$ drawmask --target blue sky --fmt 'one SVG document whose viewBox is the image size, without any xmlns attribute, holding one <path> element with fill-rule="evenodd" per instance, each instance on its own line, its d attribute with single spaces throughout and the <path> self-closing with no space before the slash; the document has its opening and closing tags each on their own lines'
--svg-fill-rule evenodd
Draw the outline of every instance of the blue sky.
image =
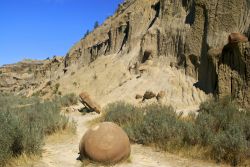
<svg viewBox="0 0 250 167">
<path fill-rule="evenodd" d="M 65 55 L 72 45 L 83 37 L 88 28 L 90 31 L 93 27 L 95 21 L 103 22 L 106 18 L 114 13 L 118 6 L 123 0 L 0 0 L 0 65 L 14 63 L 26 58 L 39 59 L 44 59 L 48 57 L 52 57 L 54 55 Z"/>
</svg>

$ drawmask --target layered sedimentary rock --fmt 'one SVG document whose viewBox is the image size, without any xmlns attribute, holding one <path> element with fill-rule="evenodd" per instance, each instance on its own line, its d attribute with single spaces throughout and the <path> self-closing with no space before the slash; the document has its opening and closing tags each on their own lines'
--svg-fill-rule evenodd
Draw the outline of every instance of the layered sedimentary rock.
<svg viewBox="0 0 250 167">
<path fill-rule="evenodd" d="M 85 38 L 80 41 L 70 50 L 65 59 L 65 66 L 67 67 L 73 64 L 77 64 L 83 66 L 88 64 L 94 61 L 98 56 L 114 54 L 131 51 L 134 47 L 140 43 L 142 37 L 147 31 L 149 27 L 153 25 L 157 11 L 151 6 L 158 2 L 157 0 L 145 1 L 137 0 L 132 1 L 127 1 L 123 4 L 121 4 L 115 14 L 107 19 L 101 26 L 97 28 L 89 35 Z"/>
<path fill-rule="evenodd" d="M 95 60 L 98 56 L 118 53 L 122 51 L 126 52 L 130 52 L 135 46 L 140 45 L 137 60 L 142 63 L 146 60 L 149 52 L 154 57 L 166 56 L 166 63 L 174 62 L 180 67 L 185 68 L 186 74 L 198 79 L 199 81 L 199 86 L 207 92 L 214 92 L 214 81 L 207 77 L 211 72 L 211 68 L 209 50 L 222 48 L 227 42 L 228 35 L 232 32 L 238 32 L 247 34 L 249 32 L 250 14 L 250 4 L 248 0 L 241 0 L 237 1 L 231 0 L 213 0 L 209 1 L 201 0 L 154 0 L 150 1 L 144 0 L 136 0 L 132 1 L 127 1 L 119 7 L 115 15 L 108 19 L 102 26 L 98 28 L 91 34 L 74 46 L 67 55 L 65 61 L 65 65 L 68 66 L 74 62 L 79 62 L 78 59 L 83 64 L 87 64 Z"/>
<path fill-rule="evenodd" d="M 248 37 L 250 36 L 250 0 L 183 0 L 126 0 L 119 7 L 113 16 L 109 17 L 102 25 L 92 31 L 90 34 L 83 38 L 72 47 L 63 59 L 59 59 L 51 60 L 35 71 L 34 78 L 39 83 L 43 83 L 47 80 L 56 82 L 75 71 L 79 70 L 86 67 L 92 68 L 91 64 L 96 61 L 99 57 L 106 56 L 114 56 L 125 59 L 121 61 L 131 74 L 136 75 L 140 74 L 143 70 L 140 71 L 141 64 L 145 65 L 154 64 L 161 64 L 161 68 L 168 66 L 181 70 L 188 76 L 193 78 L 198 82 L 194 85 L 207 93 L 218 93 L 218 77 L 219 67 L 218 65 L 223 47 L 227 44 L 229 35 L 233 32 L 238 32 L 244 34 Z M 244 85 L 247 79 L 243 79 Z M 104 92 L 109 90 L 102 90 Z"/>
<path fill-rule="evenodd" d="M 46 61 L 39 61 L 29 60 L 25 60 L 23 61 L 15 64 L 5 65 L 1 67 L 0 68 L 0 91 L 7 92 L 24 92 L 26 88 L 27 89 L 37 84 L 37 83 L 34 77 L 34 72 L 42 67 Z"/>
</svg>

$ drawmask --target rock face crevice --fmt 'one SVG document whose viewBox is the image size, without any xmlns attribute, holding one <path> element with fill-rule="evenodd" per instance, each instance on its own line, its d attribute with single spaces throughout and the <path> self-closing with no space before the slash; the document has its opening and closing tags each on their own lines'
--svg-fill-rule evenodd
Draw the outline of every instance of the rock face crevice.
<svg viewBox="0 0 250 167">
<path fill-rule="evenodd" d="M 155 3 L 157 4 L 152 5 L 152 7 L 155 11 L 155 15 L 148 28 L 149 29 L 152 27 L 159 16 L 160 12 L 160 2 Z"/>
<path fill-rule="evenodd" d="M 124 35 L 124 37 L 122 41 L 121 48 L 120 46 L 119 52 L 122 51 L 123 47 L 127 44 L 129 37 L 129 29 L 130 31 L 129 26 L 130 28 L 129 22 L 127 22 L 126 25 L 121 31 L 123 31 Z"/>
<path fill-rule="evenodd" d="M 207 70 L 209 65 L 208 61 L 208 57 L 207 53 L 208 51 L 208 47 L 209 47 L 207 42 L 208 34 L 209 21 L 208 20 L 208 11 L 205 5 L 203 5 L 201 6 L 203 13 L 203 19 L 204 25 L 202 38 L 201 49 L 200 54 L 201 52 L 200 61 L 200 67 L 198 73 L 198 77 L 199 85 L 197 85 L 208 93 L 213 93 L 207 87 L 207 82 L 206 80 L 208 71 Z"/>
<path fill-rule="evenodd" d="M 183 0 L 182 3 L 182 4 L 185 8 L 187 12 L 187 17 L 186 15 L 185 23 L 191 25 L 191 27 L 194 23 L 195 19 L 195 4 L 194 0 Z"/>
</svg>

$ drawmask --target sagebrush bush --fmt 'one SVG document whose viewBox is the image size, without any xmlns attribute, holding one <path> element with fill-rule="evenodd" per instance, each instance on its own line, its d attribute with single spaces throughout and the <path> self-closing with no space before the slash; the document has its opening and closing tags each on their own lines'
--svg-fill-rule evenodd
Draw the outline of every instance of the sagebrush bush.
<svg viewBox="0 0 250 167">
<path fill-rule="evenodd" d="M 132 141 L 137 142 L 138 142 L 140 135 L 139 130 L 137 129 L 141 128 L 139 126 L 143 118 L 143 113 L 139 108 L 129 104 L 122 102 L 117 102 L 119 103 L 115 103 L 108 105 L 107 109 L 105 110 L 109 111 L 105 113 L 104 119 L 103 121 L 113 122 L 121 126 L 127 133 Z"/>
<path fill-rule="evenodd" d="M 178 115 L 174 112 L 173 108 L 164 106 L 154 105 L 150 105 L 143 108 L 142 109 L 145 113 L 144 119 L 141 125 L 141 140 L 143 144 L 155 144 L 159 147 L 164 149 L 168 149 L 166 146 L 170 145 L 170 143 L 174 143 L 173 146 L 177 146 L 180 145 L 182 125 L 178 118 Z"/>
<path fill-rule="evenodd" d="M 68 107 L 72 105 L 76 105 L 78 103 L 78 99 L 75 94 L 71 93 L 72 94 L 68 94 L 62 97 L 57 97 L 57 100 L 59 100 L 59 103 L 64 107 Z"/>
<path fill-rule="evenodd" d="M 109 105 L 107 108 L 108 113 L 107 111 L 105 114 L 105 121 L 110 121 L 114 122 L 119 125 L 121 126 L 125 125 L 129 123 L 129 124 L 134 123 L 140 121 L 143 117 L 143 112 L 140 112 L 138 108 L 132 105 L 122 102 L 117 102 L 119 103 L 114 103 Z"/>
<path fill-rule="evenodd" d="M 224 160 L 231 163 L 231 165 L 235 166 L 237 165 L 245 159 L 248 157 L 246 157 L 247 149 L 247 141 L 246 141 L 243 133 L 238 125 L 231 125 L 229 128 L 215 135 L 215 139 L 212 145 L 212 152 L 211 152 L 214 159 L 220 162 L 220 161 Z"/>
<path fill-rule="evenodd" d="M 0 166 L 4 166 L 9 159 L 14 156 L 18 156 L 24 153 L 28 155 L 31 154 L 39 154 L 42 146 L 45 135 L 49 135 L 59 130 L 63 130 L 69 126 L 71 126 L 71 122 L 69 121 L 67 117 L 60 114 L 60 110 L 62 106 L 63 106 L 59 99 L 51 101 L 41 101 L 40 99 L 32 97 L 33 98 L 27 98 L 19 96 L 14 96 L 6 94 L 0 94 L 0 134 Z"/>
<path fill-rule="evenodd" d="M 250 154 L 249 149 L 250 145 L 248 144 L 250 140 L 249 138 L 250 128 L 250 111 L 244 110 L 240 110 L 239 106 L 228 97 L 220 100 L 213 100 L 202 103 L 200 107 L 199 114 L 196 120 L 196 124 L 200 129 L 203 145 L 212 147 L 211 156 L 218 161 L 225 161 L 231 163 L 231 165 L 236 165 L 248 158 Z"/>
<path fill-rule="evenodd" d="M 53 93 L 56 94 L 58 92 L 60 85 L 59 83 L 56 83 L 53 89 Z"/>
<path fill-rule="evenodd" d="M 127 133 L 131 141 L 147 145 L 153 145 L 162 149 L 170 151 L 197 146 L 209 150 L 208 153 L 211 158 L 219 162 L 224 161 L 229 163 L 235 166 L 243 162 L 250 157 L 250 111 L 241 109 L 239 107 L 236 103 L 232 102 L 230 98 L 225 98 L 220 100 L 212 100 L 205 102 L 200 105 L 199 113 L 197 116 L 191 115 L 187 118 L 184 118 L 177 114 L 172 107 L 158 105 L 156 104 L 150 105 L 143 107 L 136 107 L 132 105 L 121 102 L 110 104 L 106 109 L 104 116 L 103 121 L 109 121 L 114 122 L 121 126 Z M 207 151 L 205 156 L 207 156 Z"/>
<path fill-rule="evenodd" d="M 198 127 L 192 122 L 183 122 L 182 125 L 183 128 L 181 133 L 182 137 L 182 145 L 189 146 L 201 145 L 202 140 L 201 135 L 201 133 L 199 127 Z"/>
</svg>

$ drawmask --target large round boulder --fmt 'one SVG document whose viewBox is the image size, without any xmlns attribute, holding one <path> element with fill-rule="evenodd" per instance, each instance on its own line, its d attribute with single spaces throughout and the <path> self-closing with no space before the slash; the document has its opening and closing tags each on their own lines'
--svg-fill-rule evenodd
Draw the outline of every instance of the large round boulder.
<svg viewBox="0 0 250 167">
<path fill-rule="evenodd" d="M 103 122 L 93 127 L 86 132 L 82 138 L 80 142 L 79 148 L 80 152 L 80 158 L 83 159 L 83 157 L 87 157 L 92 160 L 97 162 L 106 163 L 115 163 L 120 161 L 129 157 L 131 149 L 130 148 L 130 144 L 129 139 L 127 135 L 123 130 L 122 128 L 115 124 L 110 122 Z"/>
</svg>

